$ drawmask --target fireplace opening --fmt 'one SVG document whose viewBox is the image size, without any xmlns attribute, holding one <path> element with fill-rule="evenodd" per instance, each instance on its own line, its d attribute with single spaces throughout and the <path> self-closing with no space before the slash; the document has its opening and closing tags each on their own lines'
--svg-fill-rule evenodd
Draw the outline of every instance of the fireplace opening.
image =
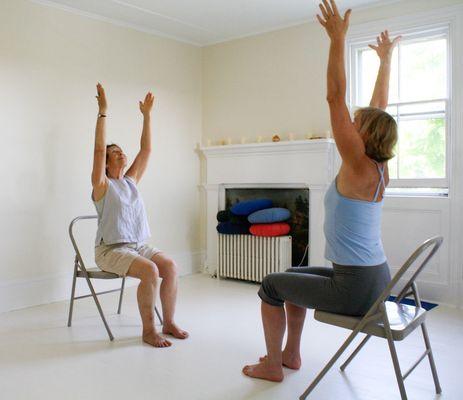
<svg viewBox="0 0 463 400">
<path fill-rule="evenodd" d="M 279 207 L 288 209 L 292 214 L 288 222 L 292 229 L 289 234 L 292 238 L 292 266 L 309 266 L 310 259 L 309 236 L 309 188 L 260 188 L 225 188 L 225 209 L 229 209 L 237 203 L 244 201 L 255 199 L 269 199 L 273 201 L 273 207 Z"/>
</svg>

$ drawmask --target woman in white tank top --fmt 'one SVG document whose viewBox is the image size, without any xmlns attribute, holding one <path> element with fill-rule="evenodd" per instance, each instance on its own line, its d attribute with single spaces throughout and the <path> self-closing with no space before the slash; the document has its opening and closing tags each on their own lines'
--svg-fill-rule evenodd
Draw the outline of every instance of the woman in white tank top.
<svg viewBox="0 0 463 400">
<path fill-rule="evenodd" d="M 97 84 L 97 97 L 99 109 L 96 126 L 92 180 L 92 198 L 98 214 L 98 227 L 95 251 L 95 261 L 102 270 L 140 279 L 137 294 L 138 304 L 143 326 L 142 335 L 143 341 L 155 347 L 168 347 L 172 343 L 157 332 L 154 323 L 154 303 L 159 286 L 159 278 L 162 278 L 160 293 L 164 321 L 162 333 L 181 339 L 188 338 L 188 333 L 177 326 L 174 320 L 174 316 L 177 292 L 177 267 L 174 261 L 161 251 L 146 244 L 150 234 L 145 208 L 137 186 L 146 169 L 151 151 L 151 113 L 154 103 L 154 96 L 149 92 L 143 101 L 138 102 L 143 118 L 143 128 L 140 144 L 140 150 L 129 169 L 125 172 L 127 165 L 127 157 L 118 145 L 106 145 L 106 132 L 107 104 L 105 92 L 102 86 Z"/>
</svg>

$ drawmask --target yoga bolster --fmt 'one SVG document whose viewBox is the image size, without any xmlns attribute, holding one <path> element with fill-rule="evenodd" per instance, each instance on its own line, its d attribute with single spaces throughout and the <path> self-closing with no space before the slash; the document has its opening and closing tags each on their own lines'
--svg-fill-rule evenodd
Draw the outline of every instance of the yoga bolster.
<svg viewBox="0 0 463 400">
<path fill-rule="evenodd" d="M 237 203 L 231 208 L 231 212 L 236 215 L 247 216 L 255 212 L 263 209 L 270 208 L 273 206 L 272 200 L 266 199 L 253 199 L 255 200 L 250 200 Z"/>
<path fill-rule="evenodd" d="M 255 212 L 248 216 L 248 221 L 253 224 L 273 223 L 288 220 L 291 216 L 290 210 L 283 208 L 267 208 L 269 209 L 260 210 Z"/>
<path fill-rule="evenodd" d="M 286 223 L 274 223 L 272 224 L 256 224 L 251 226 L 250 229 L 251 234 L 257 236 L 271 237 L 287 235 L 290 231 L 290 225 Z"/>
</svg>

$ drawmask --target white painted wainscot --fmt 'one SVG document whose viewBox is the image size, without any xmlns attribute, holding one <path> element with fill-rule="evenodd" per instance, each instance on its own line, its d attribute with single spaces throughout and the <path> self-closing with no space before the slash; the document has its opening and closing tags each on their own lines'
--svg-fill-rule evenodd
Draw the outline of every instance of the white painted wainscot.
<svg viewBox="0 0 463 400">
<path fill-rule="evenodd" d="M 291 141 L 272 143 L 259 143 L 205 147 L 200 149 L 206 163 L 205 180 L 202 186 L 206 192 L 206 249 L 205 272 L 214 275 L 217 269 L 217 250 L 216 215 L 223 205 L 224 188 L 233 187 L 306 187 L 310 189 L 309 239 L 310 261 L 311 266 L 325 266 L 329 265 L 324 258 L 324 248 L 325 242 L 323 232 L 324 209 L 323 200 L 325 192 L 336 174 L 340 164 L 334 141 L 330 139 Z M 392 274 L 396 271 L 416 247 L 427 238 L 436 235 L 443 235 L 444 243 L 439 252 L 420 276 L 419 285 L 423 299 L 459 306 L 458 286 L 460 275 L 457 270 L 458 262 L 452 255 L 450 235 L 450 207 L 449 199 L 445 197 L 421 197 L 387 196 L 385 200 L 383 219 L 383 240 Z"/>
</svg>

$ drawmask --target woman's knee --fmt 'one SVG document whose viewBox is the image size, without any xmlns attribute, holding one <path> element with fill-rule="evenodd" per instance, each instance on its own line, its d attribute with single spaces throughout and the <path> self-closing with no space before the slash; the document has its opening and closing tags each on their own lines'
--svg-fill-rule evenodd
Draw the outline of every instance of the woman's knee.
<svg viewBox="0 0 463 400">
<path fill-rule="evenodd" d="M 177 265 L 174 260 L 173 260 L 169 258 L 162 260 L 162 263 L 159 263 L 159 269 L 160 277 L 163 279 L 167 279 L 169 280 L 176 279 L 178 275 L 178 269 Z"/>
<path fill-rule="evenodd" d="M 173 277 L 177 277 L 178 275 L 178 267 L 175 261 L 171 259 L 170 258 L 167 262 L 167 270 L 169 275 Z"/>
<path fill-rule="evenodd" d="M 156 264 L 149 260 L 143 268 L 142 273 L 140 277 L 141 281 L 148 282 L 152 283 L 158 280 L 159 276 L 159 271 Z"/>
<path fill-rule="evenodd" d="M 276 306 L 283 306 L 284 302 L 284 299 L 278 289 L 279 274 L 277 273 L 266 275 L 263 280 L 258 294 L 261 299 L 265 302 L 271 305 Z"/>
</svg>

